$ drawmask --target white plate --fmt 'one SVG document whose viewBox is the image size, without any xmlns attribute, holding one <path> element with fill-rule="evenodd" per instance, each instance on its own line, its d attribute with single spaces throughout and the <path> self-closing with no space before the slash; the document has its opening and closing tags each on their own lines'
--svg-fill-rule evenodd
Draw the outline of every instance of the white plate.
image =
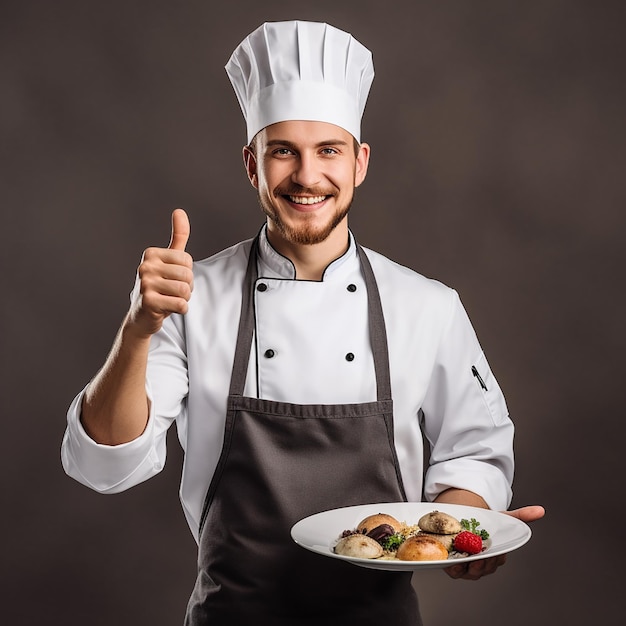
<svg viewBox="0 0 626 626">
<path fill-rule="evenodd" d="M 381 503 L 353 506 L 321 512 L 303 519 L 296 523 L 291 530 L 292 539 L 299 545 L 313 552 L 333 558 L 343 560 L 362 567 L 394 571 L 412 571 L 433 568 L 442 568 L 457 564 L 495 556 L 515 550 L 525 544 L 531 538 L 531 530 L 524 522 L 503 513 L 484 509 L 451 504 L 420 502 L 402 502 L 398 503 Z M 333 548 L 344 530 L 350 530 L 356 528 L 360 521 L 369 515 L 379 513 L 386 513 L 409 525 L 415 525 L 421 516 L 436 509 L 449 514 L 460 520 L 475 518 L 480 524 L 479 529 L 488 530 L 490 537 L 485 543 L 486 549 L 479 554 L 466 557 L 435 561 L 405 561 L 366 559 L 343 556 L 334 553 Z"/>
</svg>

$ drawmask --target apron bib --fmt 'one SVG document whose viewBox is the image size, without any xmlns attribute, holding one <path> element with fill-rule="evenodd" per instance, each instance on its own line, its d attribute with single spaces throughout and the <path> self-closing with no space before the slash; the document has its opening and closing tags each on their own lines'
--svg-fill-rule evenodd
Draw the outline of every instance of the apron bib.
<svg viewBox="0 0 626 626">
<path fill-rule="evenodd" d="M 417 597 L 411 585 L 411 573 L 370 570 L 309 552 L 291 541 L 290 527 L 303 517 L 325 510 L 352 505 L 406 500 L 393 440 L 393 415 L 386 334 L 379 294 L 369 261 L 361 248 L 357 247 L 368 293 L 369 328 L 376 374 L 377 401 L 342 405 L 300 405 L 242 396 L 254 329 L 253 291 L 257 278 L 257 239 L 253 240 L 243 290 L 242 309 L 230 387 L 223 448 L 205 500 L 201 521 L 197 580 L 187 608 L 185 626 L 233 626 L 258 624 L 276 626 L 369 624 L 373 625 L 421 626 Z"/>
</svg>

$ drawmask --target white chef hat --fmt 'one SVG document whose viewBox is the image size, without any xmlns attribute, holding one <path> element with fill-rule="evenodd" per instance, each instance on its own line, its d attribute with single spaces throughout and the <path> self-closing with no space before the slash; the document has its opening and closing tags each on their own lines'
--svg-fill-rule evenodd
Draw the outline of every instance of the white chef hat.
<svg viewBox="0 0 626 626">
<path fill-rule="evenodd" d="M 246 121 L 248 142 L 264 127 L 277 122 L 289 120 L 307 120 L 328 122 L 344 128 L 360 141 L 360 123 L 374 74 L 371 52 L 348 33 L 324 23 L 300 21 L 266 22 L 243 40 L 233 53 L 225 68 L 233 86 Z"/>
</svg>

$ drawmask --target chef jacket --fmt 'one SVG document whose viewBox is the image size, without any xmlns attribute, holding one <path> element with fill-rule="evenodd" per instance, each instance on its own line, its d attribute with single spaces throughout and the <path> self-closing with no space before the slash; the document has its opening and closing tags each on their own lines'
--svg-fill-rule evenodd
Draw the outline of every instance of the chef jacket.
<svg viewBox="0 0 626 626">
<path fill-rule="evenodd" d="M 492 509 L 505 510 L 510 503 L 513 474 L 513 428 L 503 396 L 456 291 L 400 265 L 371 250 L 365 249 L 378 284 L 387 331 L 392 390 L 395 446 L 408 501 L 432 500 L 441 492 L 450 487 L 469 490 L 482 496 Z M 247 240 L 194 264 L 194 288 L 186 316 L 171 315 L 151 340 L 145 388 L 151 405 L 145 432 L 131 442 L 113 446 L 98 444 L 86 434 L 79 417 L 84 389 L 71 403 L 61 453 L 64 470 L 79 482 L 101 493 L 119 493 L 162 471 L 166 458 L 166 431 L 175 420 L 184 456 L 180 493 L 184 513 L 196 542 L 203 503 L 222 448 L 228 392 L 241 306 L 241 288 L 252 240 Z M 352 232 L 347 252 L 326 267 L 321 281 L 295 280 L 294 264 L 271 247 L 263 227 L 259 239 L 259 279 L 254 293 L 255 329 L 244 395 L 297 404 L 344 404 L 376 401 L 376 382 L 367 321 L 367 295 Z M 429 466 L 424 474 L 424 436 L 430 447 Z"/>
</svg>

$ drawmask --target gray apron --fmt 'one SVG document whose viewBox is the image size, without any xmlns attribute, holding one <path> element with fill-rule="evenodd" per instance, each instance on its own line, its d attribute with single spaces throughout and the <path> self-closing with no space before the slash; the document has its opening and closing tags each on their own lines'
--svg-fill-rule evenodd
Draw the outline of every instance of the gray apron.
<svg viewBox="0 0 626 626">
<path fill-rule="evenodd" d="M 380 297 L 369 261 L 361 248 L 357 247 L 368 293 L 369 329 L 376 373 L 377 401 L 342 405 L 298 405 L 243 396 L 254 328 L 253 290 L 257 282 L 257 239 L 253 240 L 243 290 L 243 301 L 229 394 L 223 448 L 206 497 L 201 518 L 197 580 L 187 608 L 185 626 L 236 626 L 243 625 L 294 626 L 318 624 L 322 626 L 373 625 L 415 626 L 421 624 L 417 599 L 411 584 L 411 573 L 370 570 L 309 552 L 291 541 L 290 527 L 301 518 L 324 510 L 352 505 L 406 500 L 394 445 L 392 401 L 386 335 Z"/>
</svg>

